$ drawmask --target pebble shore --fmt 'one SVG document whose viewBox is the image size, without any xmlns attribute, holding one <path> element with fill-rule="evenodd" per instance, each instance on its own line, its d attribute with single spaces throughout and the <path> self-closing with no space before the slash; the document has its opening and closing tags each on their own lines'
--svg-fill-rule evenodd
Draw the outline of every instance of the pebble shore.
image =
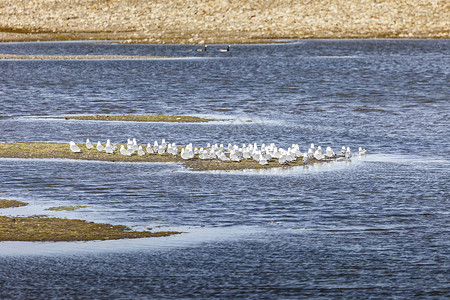
<svg viewBox="0 0 450 300">
<path fill-rule="evenodd" d="M 157 0 L 149 1 L 127 0 L 81 0 L 73 1 L 37 0 L 0 0 L 0 42 L 13 41 L 58 40 L 118 40 L 131 43 L 169 43 L 192 44 L 217 43 L 259 43 L 274 39 L 343 38 L 450 38 L 450 2 L 446 0 L 306 0 L 251 0 L 247 1 L 229 0 Z"/>
</svg>

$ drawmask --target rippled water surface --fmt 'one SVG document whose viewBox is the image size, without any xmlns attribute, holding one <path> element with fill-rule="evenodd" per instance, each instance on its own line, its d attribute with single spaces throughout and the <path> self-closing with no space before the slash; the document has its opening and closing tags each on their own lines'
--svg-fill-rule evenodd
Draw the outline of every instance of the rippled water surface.
<svg viewBox="0 0 450 300">
<path fill-rule="evenodd" d="M 312 166 L 260 171 L 193 172 L 175 164 L 89 162 L 66 160 L 0 159 L 0 197 L 31 203 L 26 207 L 1 210 L 3 215 L 47 215 L 126 225 L 136 229 L 149 228 L 183 230 L 181 235 L 164 238 L 98 242 L 52 243 L 0 242 L 0 298 L 321 298 L 450 298 L 450 200 L 448 183 L 450 162 L 449 116 L 450 108 L 450 42 L 445 40 L 310 40 L 288 44 L 232 45 L 229 53 L 217 52 L 224 45 L 210 45 L 207 53 L 189 52 L 196 47 L 184 45 L 122 45 L 110 43 L 50 43 L 0 44 L 0 53 L 23 54 L 106 54 L 161 55 L 169 58 L 146 60 L 0 60 L 0 141 L 53 141 L 60 142 L 109 139 L 122 143 L 135 136 L 141 144 L 164 138 L 177 144 L 236 143 L 276 143 L 283 148 L 298 142 L 304 151 L 310 142 L 338 149 L 343 145 L 368 148 L 368 156 Z M 158 113 L 212 116 L 232 120 L 203 124 L 73 121 L 38 118 L 74 114 L 126 114 Z M 45 208 L 63 205 L 84 205 L 89 207 L 71 212 L 51 212 Z"/>
</svg>

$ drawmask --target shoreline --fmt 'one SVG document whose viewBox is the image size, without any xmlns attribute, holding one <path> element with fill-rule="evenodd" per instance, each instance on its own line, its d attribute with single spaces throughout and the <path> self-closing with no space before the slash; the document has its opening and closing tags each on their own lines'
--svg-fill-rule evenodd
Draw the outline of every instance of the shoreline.
<svg viewBox="0 0 450 300">
<path fill-rule="evenodd" d="M 113 40 L 130 43 L 175 44 L 230 44 L 263 43 L 268 39 L 308 39 L 379 38 L 432 38 L 443 39 L 450 38 L 450 4 L 445 0 L 426 1 L 414 0 L 383 1 L 375 0 L 360 1 L 356 0 L 340 1 L 321 0 L 313 1 L 275 1 L 251 0 L 243 2 L 238 1 L 204 0 L 141 1 L 127 0 L 101 1 L 81 0 L 67 5 L 49 0 L 28 1 L 24 0 L 0 0 L 0 42 L 17 41 Z"/>
<path fill-rule="evenodd" d="M 305 37 L 293 35 L 291 36 L 279 36 L 255 38 L 249 37 L 244 37 L 224 39 L 225 38 L 210 36 L 206 41 L 202 40 L 197 42 L 181 39 L 175 39 L 168 37 L 157 40 L 142 38 L 142 39 L 118 37 L 100 32 L 93 37 L 87 37 L 69 33 L 70 38 L 59 38 L 59 36 L 54 34 L 37 34 L 33 33 L 25 34 L 11 34 L 0 31 L 0 45 L 10 43 L 55 42 L 99 42 L 123 44 L 156 44 L 179 45 L 202 45 L 206 44 L 211 45 L 244 44 L 260 44 L 289 43 L 289 41 L 316 40 L 443 40 L 450 39 L 450 33 L 411 35 L 383 34 L 359 34 L 337 35 L 318 35 Z M 115 55 L 69 55 L 75 59 L 149 59 L 172 58 L 174 57 L 156 56 L 137 56 Z M 30 59 L 28 58 L 15 58 L 21 56 L 35 56 L 35 59 L 68 59 L 70 58 L 56 58 L 58 57 L 66 57 L 66 55 L 30 55 L 0 54 L 0 59 Z M 48 56 L 54 56 L 55 58 L 48 58 Z M 47 58 L 38 58 L 42 56 Z"/>
</svg>

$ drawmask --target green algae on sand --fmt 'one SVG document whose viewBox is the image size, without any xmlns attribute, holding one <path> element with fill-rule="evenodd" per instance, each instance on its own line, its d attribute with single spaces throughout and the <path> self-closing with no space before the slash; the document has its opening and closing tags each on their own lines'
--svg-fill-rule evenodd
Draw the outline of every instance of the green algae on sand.
<svg viewBox="0 0 450 300">
<path fill-rule="evenodd" d="M 162 232 L 138 231 L 132 231 L 128 227 L 121 225 L 112 225 L 100 223 L 87 222 L 82 220 L 72 219 L 50 218 L 37 216 L 25 217 L 12 217 L 0 216 L 0 241 L 80 241 L 105 240 L 156 237 L 168 236 L 181 233 L 172 231 Z"/>
<path fill-rule="evenodd" d="M 28 205 L 27 203 L 19 201 L 13 200 L 0 199 L 0 208 L 6 208 L 15 207 L 19 207 Z"/>
<path fill-rule="evenodd" d="M 178 115 L 75 115 L 73 116 L 66 116 L 44 117 L 45 118 L 59 119 L 74 120 L 84 120 L 107 121 L 122 121 L 145 122 L 169 122 L 190 123 L 194 123 L 216 121 L 223 121 L 217 119 L 205 118 L 192 116 Z"/>
<path fill-rule="evenodd" d="M 4 59 L 9 60 L 124 60 L 151 59 L 166 58 L 168 57 L 152 56 L 128 55 L 104 55 L 106 54 L 98 55 L 94 55 L 90 54 L 86 55 L 38 55 L 30 54 L 32 55 L 26 54 L 0 54 L 0 60 Z"/>
<path fill-rule="evenodd" d="M 83 208 L 87 208 L 88 206 L 79 205 L 77 206 L 65 206 L 51 207 L 46 209 L 46 210 L 55 211 L 72 211 L 77 210 Z"/>
<path fill-rule="evenodd" d="M 169 231 L 165 232 L 133 231 L 128 227 L 121 225 L 113 225 L 89 222 L 82 220 L 72 219 L 50 218 L 41 216 L 17 217 L 0 216 L 0 241 L 81 241 L 123 239 L 132 238 L 160 237 L 181 233 L 179 232 Z M 29 204 L 20 201 L 0 199 L 0 208 L 6 208 L 24 206 Z M 77 208 L 86 207 L 84 206 L 78 206 Z"/>
</svg>

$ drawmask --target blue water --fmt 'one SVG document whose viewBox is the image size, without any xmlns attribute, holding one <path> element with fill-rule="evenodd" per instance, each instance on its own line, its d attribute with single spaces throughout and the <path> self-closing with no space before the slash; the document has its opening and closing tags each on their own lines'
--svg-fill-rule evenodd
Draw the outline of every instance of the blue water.
<svg viewBox="0 0 450 300">
<path fill-rule="evenodd" d="M 180 230 L 183 234 L 166 238 L 98 242 L 50 243 L 0 242 L 0 298 L 304 298 L 450 298 L 450 196 L 448 184 L 450 161 L 450 44 L 448 40 L 308 40 L 287 44 L 251 45 L 232 45 L 229 53 L 217 52 L 224 45 L 209 45 L 207 53 L 188 52 L 194 47 L 185 45 L 123 45 L 111 43 L 21 43 L 0 44 L 0 53 L 27 54 L 105 54 L 164 55 L 170 58 L 147 60 L 38 60 L 0 61 L 0 141 L 58 141 L 110 140 L 121 143 L 132 137 L 143 143 L 163 139 L 179 144 L 234 143 L 276 143 L 283 148 L 298 142 L 303 150 L 312 142 L 338 150 L 342 145 L 368 148 L 368 155 L 344 161 L 281 170 L 225 172 L 192 172 L 176 164 L 88 162 L 65 160 L 0 159 L 0 198 L 20 200 L 31 204 L 27 207 L 2 210 L 3 215 L 47 215 L 126 225 L 136 229 Z M 181 114 L 227 118 L 231 121 L 197 124 L 75 121 L 44 119 L 38 117 L 74 114 L 140 114 L 144 113 Z M 44 209 L 62 205 L 85 205 L 89 207 L 73 212 L 52 212 Z"/>
</svg>

